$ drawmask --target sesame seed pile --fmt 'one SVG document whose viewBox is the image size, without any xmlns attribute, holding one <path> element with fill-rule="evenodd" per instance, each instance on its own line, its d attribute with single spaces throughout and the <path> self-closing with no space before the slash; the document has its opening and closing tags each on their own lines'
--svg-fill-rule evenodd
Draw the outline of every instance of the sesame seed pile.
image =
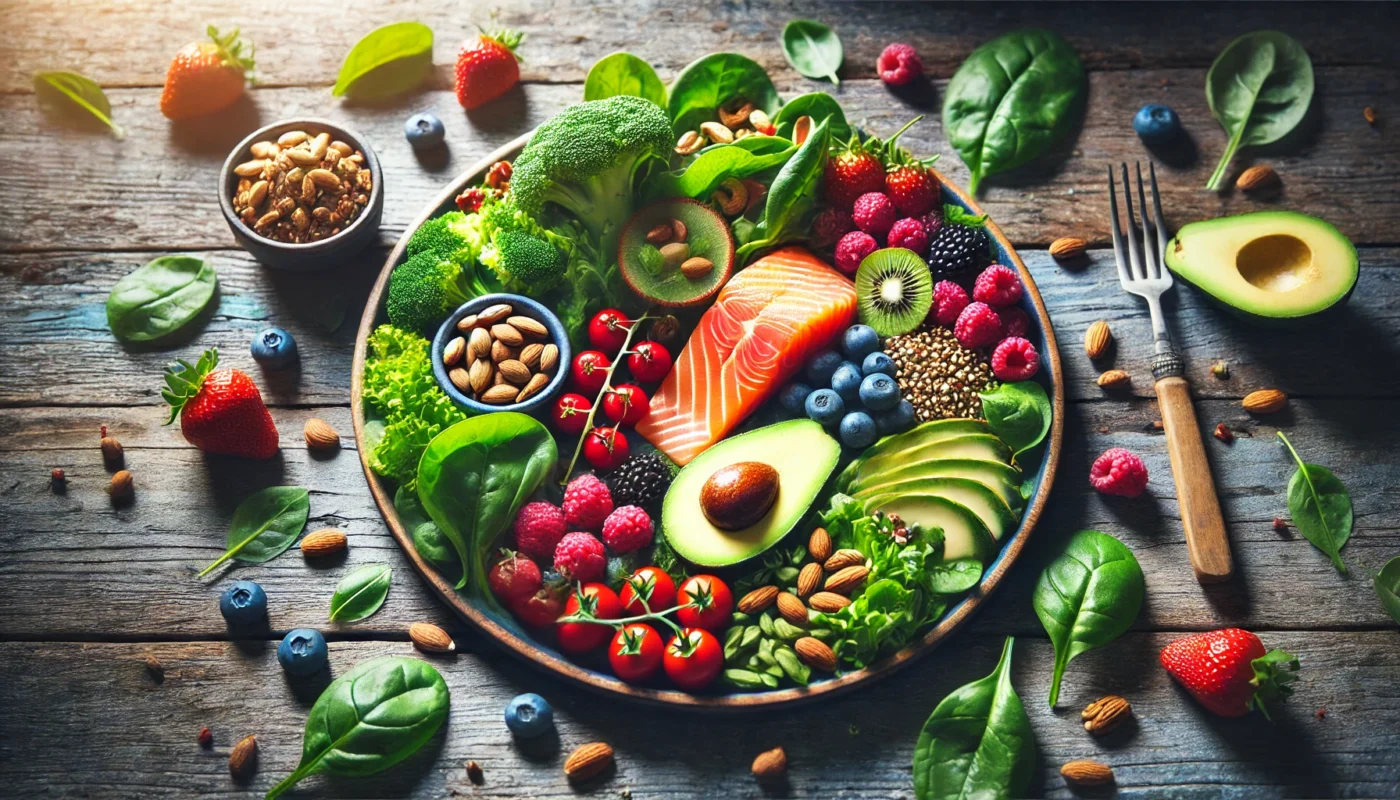
<svg viewBox="0 0 1400 800">
<path fill-rule="evenodd" d="M 897 367 L 896 378 L 903 397 L 913 405 L 920 422 L 953 417 L 983 418 L 980 393 L 996 386 L 986 356 L 960 345 L 951 330 L 937 325 L 923 327 L 911 333 L 889 338 L 884 348 Z"/>
</svg>

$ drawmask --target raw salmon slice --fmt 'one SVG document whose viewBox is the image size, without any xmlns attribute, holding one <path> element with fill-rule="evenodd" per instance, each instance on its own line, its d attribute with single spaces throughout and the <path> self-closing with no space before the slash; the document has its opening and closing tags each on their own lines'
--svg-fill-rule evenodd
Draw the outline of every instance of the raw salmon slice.
<svg viewBox="0 0 1400 800">
<path fill-rule="evenodd" d="M 705 314 L 651 401 L 649 414 L 637 424 L 636 431 L 681 466 L 730 432 L 804 366 L 807 361 L 850 324 L 856 308 L 856 296 L 852 282 L 801 247 L 788 247 L 770 254 L 737 273 L 719 293 L 713 306 Z"/>
</svg>

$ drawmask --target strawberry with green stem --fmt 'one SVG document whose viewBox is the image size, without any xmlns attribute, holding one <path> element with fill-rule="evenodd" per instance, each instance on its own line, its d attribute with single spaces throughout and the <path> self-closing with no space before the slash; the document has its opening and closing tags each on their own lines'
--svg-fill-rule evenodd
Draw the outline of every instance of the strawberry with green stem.
<svg viewBox="0 0 1400 800">
<path fill-rule="evenodd" d="M 928 165 L 933 159 L 918 161 L 897 144 L 899 138 L 915 124 L 923 119 L 922 115 L 913 119 L 885 141 L 873 136 L 862 140 L 858 134 L 853 134 L 851 140 L 829 159 L 824 169 L 823 186 L 828 204 L 847 212 L 851 211 L 855 201 L 862 195 L 870 192 L 883 193 L 887 191 L 887 170 L 909 164 Z M 903 177 L 896 179 L 897 185 Z"/>
<path fill-rule="evenodd" d="M 167 369 L 162 396 L 172 407 L 167 426 L 179 418 L 182 433 L 187 441 L 207 453 L 266 459 L 277 453 L 279 446 L 278 432 L 255 383 L 242 371 L 230 368 L 216 369 L 218 358 L 217 349 L 204 351 L 196 365 L 180 359 Z"/>
<path fill-rule="evenodd" d="M 1268 704 L 1291 694 L 1299 663 L 1296 657 L 1281 650 L 1266 651 L 1260 639 L 1253 633 L 1237 628 L 1227 628 L 1188 636 L 1169 643 L 1160 653 L 1160 662 L 1170 675 L 1212 712 L 1227 717 L 1239 717 L 1256 708 L 1269 719 Z"/>
<path fill-rule="evenodd" d="M 169 68 L 160 102 L 160 110 L 168 119 L 179 120 L 200 116 L 220 110 L 234 103 L 245 92 L 245 84 L 254 66 L 253 46 L 240 40 L 238 28 L 223 36 L 211 24 L 206 31 L 211 41 L 190 43 L 178 51 Z"/>
<path fill-rule="evenodd" d="M 476 41 L 467 41 L 458 55 L 455 70 L 455 90 L 458 101 L 467 110 L 475 109 L 505 93 L 519 81 L 519 56 L 514 52 L 524 38 L 522 33 L 507 29 L 491 32 L 482 29 Z"/>
</svg>

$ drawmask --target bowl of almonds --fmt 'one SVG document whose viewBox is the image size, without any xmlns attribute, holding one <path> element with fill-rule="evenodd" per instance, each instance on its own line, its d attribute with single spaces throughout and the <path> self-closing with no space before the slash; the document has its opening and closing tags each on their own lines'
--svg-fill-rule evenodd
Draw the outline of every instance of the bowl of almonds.
<svg viewBox="0 0 1400 800">
<path fill-rule="evenodd" d="M 376 156 L 360 135 L 327 121 L 308 119 L 278 122 L 255 131 L 237 145 L 226 160 L 220 183 L 220 206 L 239 244 L 267 267 L 292 270 L 315 270 L 339 266 L 377 237 L 383 206 L 382 172 Z"/>
<path fill-rule="evenodd" d="M 559 319 L 549 310 L 534 300 L 516 294 L 492 294 L 475 298 L 460 306 L 441 326 L 432 344 L 433 370 L 439 385 L 458 405 L 474 413 L 501 411 L 533 412 L 551 401 L 562 389 L 572 355 L 566 331 Z"/>
</svg>

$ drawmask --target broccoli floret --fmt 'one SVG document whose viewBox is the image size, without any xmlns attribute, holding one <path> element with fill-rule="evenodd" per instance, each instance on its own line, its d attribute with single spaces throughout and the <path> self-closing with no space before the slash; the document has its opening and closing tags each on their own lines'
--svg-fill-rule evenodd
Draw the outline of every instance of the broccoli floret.
<svg viewBox="0 0 1400 800">
<path fill-rule="evenodd" d="M 402 328 L 417 331 L 428 331 L 437 328 L 451 311 L 472 297 L 490 293 L 496 289 L 479 279 L 475 269 L 469 263 L 465 265 L 430 250 L 413 256 L 393 271 L 390 281 L 387 303 L 387 311 L 391 323 Z"/>
<path fill-rule="evenodd" d="M 482 265 L 489 267 L 507 290 L 538 296 L 560 284 L 565 278 L 567 261 L 575 246 L 569 239 L 545 228 L 508 199 L 487 203 L 481 210 L 486 240 L 479 257 Z"/>
<path fill-rule="evenodd" d="M 474 261 L 479 255 L 484 242 L 484 221 L 478 214 L 469 215 L 459 211 L 452 211 L 429 220 L 419 227 L 410 238 L 406 248 L 407 254 L 410 258 L 426 252 L 435 253 L 441 257 L 464 265 Z"/>
<path fill-rule="evenodd" d="M 666 112 L 651 101 L 629 96 L 619 96 L 573 105 L 540 126 L 513 165 L 510 191 L 521 210 L 537 219 L 549 204 L 573 216 L 589 232 L 598 253 L 613 254 L 623 224 L 633 214 L 635 181 L 638 171 L 654 159 L 668 159 L 676 140 Z"/>
</svg>

